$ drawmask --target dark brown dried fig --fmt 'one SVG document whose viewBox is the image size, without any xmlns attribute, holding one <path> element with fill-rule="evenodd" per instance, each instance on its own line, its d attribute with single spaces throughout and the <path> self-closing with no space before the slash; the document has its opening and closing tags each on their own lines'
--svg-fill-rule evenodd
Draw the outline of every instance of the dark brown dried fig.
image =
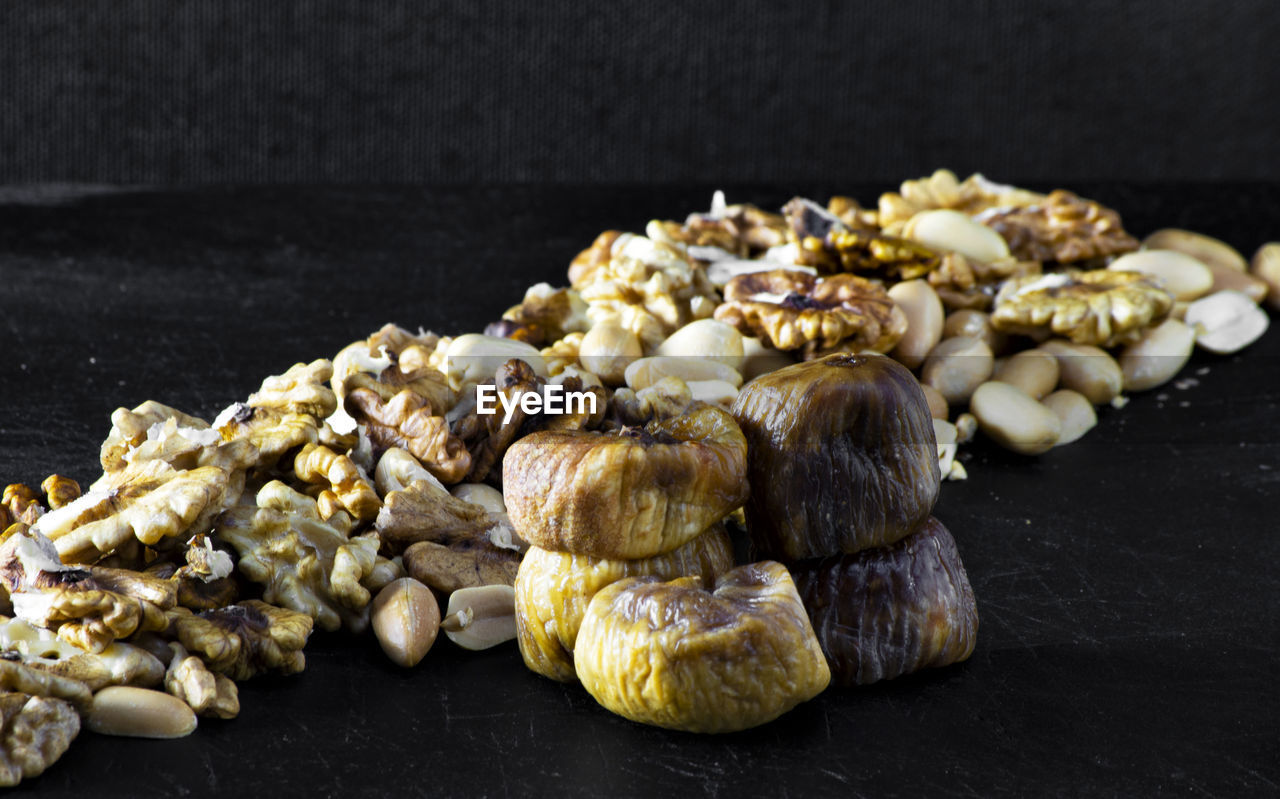
<svg viewBox="0 0 1280 799">
<path fill-rule="evenodd" d="M 741 505 L 747 494 L 746 472 L 747 444 L 732 416 L 720 408 L 696 402 L 680 415 L 612 433 L 580 431 L 539 431 L 517 441 L 507 450 L 503 466 L 504 497 L 511 521 L 522 538 L 544 549 L 615 559 L 652 557 L 667 552 L 689 541 Z"/>
<path fill-rule="evenodd" d="M 924 668 L 944 666 L 967 659 L 973 651 L 979 626 L 975 599 L 952 536 L 936 518 L 930 517 L 923 528 L 892 546 L 792 565 L 791 571 L 833 675 L 834 685 L 862 685 L 907 674 Z"/>
<path fill-rule="evenodd" d="M 743 388 L 732 409 L 748 443 L 748 478 L 752 491 L 744 509 L 758 556 L 788 562 L 892 544 L 919 527 L 929 515 L 938 494 L 940 478 L 932 419 L 924 393 L 910 372 L 891 358 L 840 353 L 765 374 Z"/>
</svg>

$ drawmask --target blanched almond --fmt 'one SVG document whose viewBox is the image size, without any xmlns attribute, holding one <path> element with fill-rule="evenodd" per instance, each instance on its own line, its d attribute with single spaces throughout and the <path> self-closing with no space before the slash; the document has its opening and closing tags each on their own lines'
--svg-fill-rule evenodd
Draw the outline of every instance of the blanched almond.
<svg viewBox="0 0 1280 799">
<path fill-rule="evenodd" d="M 103 735 L 167 739 L 186 736 L 196 729 L 198 722 L 194 711 L 183 701 L 167 693 L 129 686 L 108 686 L 95 694 L 86 723 L 88 729 Z"/>
</svg>

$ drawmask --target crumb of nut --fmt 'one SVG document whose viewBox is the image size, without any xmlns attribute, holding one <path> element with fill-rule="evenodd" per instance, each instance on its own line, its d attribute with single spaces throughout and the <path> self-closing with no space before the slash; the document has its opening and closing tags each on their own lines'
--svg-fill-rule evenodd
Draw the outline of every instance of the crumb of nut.
<svg viewBox="0 0 1280 799">
<path fill-rule="evenodd" d="M 234 682 L 226 676 L 209 671 L 199 658 L 190 654 L 180 643 L 172 642 L 168 645 L 173 653 L 164 677 L 164 688 L 170 694 L 186 703 L 198 715 L 226 719 L 234 718 L 238 715 L 240 707 L 237 688 Z"/>
<path fill-rule="evenodd" d="M 1172 309 L 1173 297 L 1139 273 L 1114 271 L 1103 269 L 1082 272 L 1072 271 L 1041 276 L 1027 276 L 1008 280 L 998 293 L 990 320 L 992 327 L 1003 332 L 1027 334 L 1055 334 L 1070 338 L 1073 343 L 1108 347 L 1134 340 L 1148 327 L 1161 321 Z"/>
<path fill-rule="evenodd" d="M 67 702 L 57 699 L 12 692 L 0 694 L 0 787 L 13 787 L 24 779 L 36 777 L 59 759 L 79 732 L 81 724 L 79 715 Z"/>
<path fill-rule="evenodd" d="M 51 509 L 57 509 L 78 498 L 81 494 L 81 489 L 76 480 L 55 474 L 46 478 L 40 486 L 46 497 L 46 505 Z"/>
<path fill-rule="evenodd" d="M 896 344 L 906 330 L 907 320 L 904 313 L 882 287 L 862 278 L 849 274 L 834 275 L 825 279 L 785 269 L 736 276 L 725 288 L 726 302 L 717 309 L 715 318 L 732 325 L 745 335 L 758 336 L 780 350 L 802 350 L 807 357 L 821 350 L 839 347 L 886 352 Z"/>
<path fill-rule="evenodd" d="M 1005 238 L 1014 257 L 1024 260 L 1072 263 L 1126 253 L 1137 249 L 1140 243 L 1124 230 L 1118 213 L 1094 201 L 1083 199 L 1066 190 L 1055 190 L 1037 204 L 1015 208 L 994 208 L 978 216 L 978 220 L 996 230 Z"/>
<path fill-rule="evenodd" d="M 39 498 L 35 491 L 25 484 L 10 484 L 5 487 L 3 493 L 0 497 L 0 502 L 8 511 L 9 516 L 13 521 L 31 525 L 48 511 L 39 501 Z"/>
</svg>

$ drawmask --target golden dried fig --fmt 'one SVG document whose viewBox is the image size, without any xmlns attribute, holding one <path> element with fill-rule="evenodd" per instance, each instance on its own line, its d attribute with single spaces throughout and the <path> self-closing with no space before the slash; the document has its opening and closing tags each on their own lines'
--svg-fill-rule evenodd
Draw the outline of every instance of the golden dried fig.
<svg viewBox="0 0 1280 799">
<path fill-rule="evenodd" d="M 748 443 L 748 476 L 752 494 L 745 507 L 749 530 L 759 555 L 787 562 L 887 545 L 909 534 L 925 521 L 937 497 L 940 478 L 935 437 L 928 402 L 917 381 L 905 367 L 886 357 L 837 354 L 763 375 L 744 388 L 732 409 Z"/>
<path fill-rule="evenodd" d="M 922 529 L 889 547 L 793 565 L 792 575 L 831 669 L 834 684 L 861 685 L 892 678 L 926 668 L 944 666 L 967 659 L 973 651 L 979 624 L 975 599 L 952 536 L 936 518 L 930 517 Z"/>
<path fill-rule="evenodd" d="M 540 431 L 518 440 L 506 453 L 503 468 L 504 493 L 511 522 L 524 539 L 541 548 L 605 558 L 644 558 L 665 553 L 685 543 L 738 507 L 746 498 L 747 443 L 732 416 L 717 407 L 694 402 L 684 414 L 611 433 L 580 431 Z"/>
<path fill-rule="evenodd" d="M 555 680 L 570 681 L 576 679 L 573 663 L 573 650 L 584 613 L 593 596 L 603 587 L 626 577 L 653 575 L 665 580 L 698 575 L 708 587 L 715 578 L 733 566 L 732 544 L 722 524 L 717 524 L 691 541 L 663 555 L 639 559 L 608 559 L 530 548 L 521 562 L 515 583 L 517 636 L 521 653 L 526 664 L 533 671 Z"/>
<path fill-rule="evenodd" d="M 713 591 L 703 589 L 701 577 L 684 577 L 666 583 L 655 577 L 626 578 L 604 588 L 591 599 L 577 639 L 574 658 L 578 676 L 587 691 L 604 707 L 633 721 L 692 732 L 732 732 L 763 724 L 822 692 L 830 682 L 830 671 L 786 567 L 767 560 L 733 569 L 719 578 Z"/>
</svg>

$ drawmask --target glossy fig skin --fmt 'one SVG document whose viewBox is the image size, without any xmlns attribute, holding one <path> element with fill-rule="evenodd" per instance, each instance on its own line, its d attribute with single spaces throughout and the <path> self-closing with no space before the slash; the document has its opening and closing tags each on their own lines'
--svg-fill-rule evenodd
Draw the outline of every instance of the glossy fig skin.
<svg viewBox="0 0 1280 799">
<path fill-rule="evenodd" d="M 504 498 L 511 521 L 524 540 L 544 549 L 615 559 L 654 557 L 683 545 L 743 504 L 748 490 L 746 477 L 747 443 L 734 418 L 724 409 L 696 402 L 682 414 L 618 432 L 572 431 L 539 431 L 520 439 L 508 449 L 503 462 Z"/>
<path fill-rule="evenodd" d="M 909 370 L 886 356 L 838 354 L 788 367 L 759 377 L 743 388 L 731 410 L 748 441 L 748 481 L 752 491 L 744 509 L 757 556 L 788 562 L 890 545 L 924 523 L 937 499 L 940 478 L 933 424 L 924 391 Z"/>
<path fill-rule="evenodd" d="M 691 732 L 717 733 L 737 731 L 764 724 L 823 691 L 830 682 L 830 671 L 789 573 L 781 563 L 766 561 L 737 567 L 718 578 L 713 591 L 705 588 L 697 576 L 663 582 L 654 577 L 625 578 L 604 588 L 592 598 L 581 626 L 574 655 L 576 671 L 585 689 L 604 707 L 635 722 Z"/>
<path fill-rule="evenodd" d="M 558 681 L 577 681 L 573 657 L 574 645 L 586 610 L 593 596 L 607 585 L 627 577 L 652 576 L 667 580 L 688 576 L 699 576 L 705 586 L 713 586 L 716 578 L 733 567 L 733 546 L 723 524 L 718 523 L 699 536 L 672 551 L 655 557 L 638 559 L 604 559 L 531 547 L 521 562 L 515 583 L 517 639 L 524 662 L 532 671 Z"/>
<path fill-rule="evenodd" d="M 978 615 L 974 596 L 952 535 L 932 516 L 922 529 L 890 547 L 791 565 L 793 577 L 833 674 L 833 685 L 863 685 L 932 667 L 941 667 L 965 660 L 972 654 L 977 637 Z"/>
</svg>

